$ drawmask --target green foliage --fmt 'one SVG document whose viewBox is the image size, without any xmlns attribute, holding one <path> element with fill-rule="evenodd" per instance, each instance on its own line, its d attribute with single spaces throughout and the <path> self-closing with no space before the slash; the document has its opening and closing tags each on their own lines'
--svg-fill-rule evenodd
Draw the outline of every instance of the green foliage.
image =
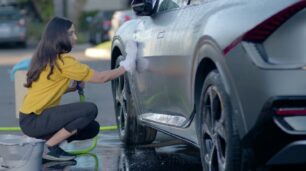
<svg viewBox="0 0 306 171">
<path fill-rule="evenodd" d="M 28 38 L 35 41 L 39 41 L 43 32 L 43 31 L 45 24 L 41 22 L 31 22 L 31 24 L 28 24 L 27 28 L 27 32 Z"/>
<path fill-rule="evenodd" d="M 88 19 L 91 18 L 91 19 L 96 15 L 98 11 L 91 11 L 87 12 L 83 12 L 80 17 L 79 28 L 77 28 L 81 31 L 87 31 L 89 28 L 89 24 Z"/>
<path fill-rule="evenodd" d="M 54 14 L 54 11 L 53 0 L 17 0 L 17 3 L 29 6 L 34 6 L 34 9 L 29 9 L 31 10 L 35 10 L 38 14 L 42 21 L 45 22 L 49 20 Z"/>
<path fill-rule="evenodd" d="M 87 42 L 88 41 L 87 38 L 87 33 L 85 32 L 77 32 L 77 38 L 78 36 L 77 42 L 78 44 L 82 44 Z"/>
<path fill-rule="evenodd" d="M 54 14 L 54 10 L 53 1 L 51 0 L 32 0 L 35 5 L 36 5 L 37 9 L 38 10 L 43 21 L 47 21 L 52 18 L 52 17 Z"/>
</svg>

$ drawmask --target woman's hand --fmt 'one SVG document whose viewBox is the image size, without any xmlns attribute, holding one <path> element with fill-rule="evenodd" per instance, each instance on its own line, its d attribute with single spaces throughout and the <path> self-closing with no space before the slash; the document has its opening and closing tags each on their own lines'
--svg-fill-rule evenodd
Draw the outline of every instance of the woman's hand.
<svg viewBox="0 0 306 171">
<path fill-rule="evenodd" d="M 135 69 L 136 62 L 137 48 L 137 42 L 130 40 L 126 42 L 126 49 L 125 47 L 126 55 L 125 60 L 124 60 L 120 62 L 120 66 L 124 67 L 125 70 L 129 72 L 133 72 Z"/>
<path fill-rule="evenodd" d="M 83 89 L 85 88 L 85 82 L 79 81 L 77 81 L 73 80 L 71 84 L 67 89 L 65 93 L 73 92 L 77 90 L 77 84 L 79 84 L 79 87 Z M 80 83 L 77 83 L 78 82 Z"/>
<path fill-rule="evenodd" d="M 75 85 L 76 83 L 75 87 L 78 88 L 77 86 L 79 86 L 79 88 L 84 89 L 85 87 L 85 82 L 81 81 L 74 81 Z"/>
<path fill-rule="evenodd" d="M 121 65 L 118 68 L 106 71 L 98 72 L 99 71 L 94 71 L 94 73 L 92 77 L 89 81 L 89 82 L 96 83 L 104 83 L 119 77 L 119 76 L 123 75 L 126 71 L 131 73 L 135 71 L 136 64 L 137 48 L 138 45 L 137 42 L 130 40 L 126 42 L 125 49 L 126 55 L 124 60 L 119 63 Z M 148 64 L 149 63 L 144 63 L 147 64 L 146 66 L 146 68 Z"/>
</svg>

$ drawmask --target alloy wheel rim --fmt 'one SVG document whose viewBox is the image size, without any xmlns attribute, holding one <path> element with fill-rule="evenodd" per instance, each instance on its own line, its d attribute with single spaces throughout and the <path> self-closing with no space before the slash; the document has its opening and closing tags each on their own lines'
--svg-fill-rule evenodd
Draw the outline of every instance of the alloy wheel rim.
<svg viewBox="0 0 306 171">
<path fill-rule="evenodd" d="M 223 104 L 220 94 L 216 86 L 210 86 L 205 93 L 204 98 L 204 106 L 203 131 L 204 157 L 204 161 L 209 171 L 224 171 L 226 163 L 226 153 L 227 141 L 225 129 L 225 116 Z"/>
<path fill-rule="evenodd" d="M 116 79 L 116 97 L 115 95 L 116 100 L 116 104 L 118 112 L 117 118 L 119 130 L 121 135 L 125 135 L 124 134 L 126 126 L 127 112 L 127 103 L 125 91 L 125 85 L 124 78 L 123 76 Z"/>
</svg>

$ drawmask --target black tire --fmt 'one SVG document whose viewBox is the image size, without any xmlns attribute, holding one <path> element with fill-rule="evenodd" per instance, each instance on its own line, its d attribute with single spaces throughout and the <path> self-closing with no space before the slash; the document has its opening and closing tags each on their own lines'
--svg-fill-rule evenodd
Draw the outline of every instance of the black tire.
<svg viewBox="0 0 306 171">
<path fill-rule="evenodd" d="M 198 121 L 199 125 L 199 139 L 200 147 L 201 159 L 203 170 L 208 171 L 241 171 L 241 150 L 240 141 L 237 129 L 230 102 L 227 94 L 224 87 L 219 73 L 215 69 L 208 74 L 203 87 L 201 94 L 199 109 Z"/>
<path fill-rule="evenodd" d="M 135 145 L 146 144 L 150 143 L 154 141 L 156 136 L 156 130 L 145 126 L 140 125 L 137 116 L 137 112 L 133 100 L 128 80 L 126 74 L 120 77 L 113 81 L 113 93 L 115 102 L 115 106 L 116 118 L 119 134 L 121 141 L 128 145 Z M 116 61 L 116 67 L 119 67 L 119 62 L 123 60 L 123 58 L 121 55 Z"/>
</svg>

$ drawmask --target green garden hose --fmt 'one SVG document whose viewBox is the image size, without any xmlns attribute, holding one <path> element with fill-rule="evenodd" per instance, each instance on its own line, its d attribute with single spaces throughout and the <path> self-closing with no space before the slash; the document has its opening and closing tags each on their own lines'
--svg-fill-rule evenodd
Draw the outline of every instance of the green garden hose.
<svg viewBox="0 0 306 171">
<path fill-rule="evenodd" d="M 96 146 L 98 141 L 98 134 L 97 136 L 93 138 L 93 142 L 92 142 L 91 146 L 90 146 L 87 148 L 78 150 L 70 151 L 69 152 L 76 155 L 86 154 L 93 150 Z M 83 88 L 80 85 L 81 82 L 79 81 L 77 81 L 77 88 L 80 99 L 80 102 L 84 102 L 85 101 L 85 97 Z M 113 126 L 109 127 L 102 127 L 102 129 L 106 130 L 110 130 L 110 129 L 112 130 L 117 128 Z M 100 129 L 101 131 L 101 126 Z"/>
</svg>

